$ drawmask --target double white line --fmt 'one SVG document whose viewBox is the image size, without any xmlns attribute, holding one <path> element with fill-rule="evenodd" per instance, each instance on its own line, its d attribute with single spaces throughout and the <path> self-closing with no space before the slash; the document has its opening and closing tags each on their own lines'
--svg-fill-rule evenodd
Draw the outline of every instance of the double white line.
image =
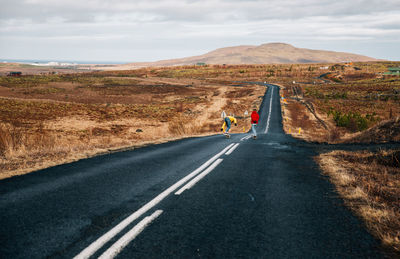
<svg viewBox="0 0 400 259">
<path fill-rule="evenodd" d="M 150 216 L 146 217 L 141 221 L 127 233 L 123 236 L 115 243 L 100 256 L 99 259 L 110 259 L 115 257 L 134 239 L 153 221 L 164 212 L 161 210 L 157 210 Z"/>
<path fill-rule="evenodd" d="M 179 195 L 184 191 L 191 188 L 192 187 L 199 181 L 203 178 L 218 166 L 223 160 L 224 159 L 218 159 L 210 165 L 208 168 L 194 178 L 188 183 L 175 193 L 175 195 Z M 225 155 L 230 155 L 239 145 L 239 143 L 237 143 L 237 144 L 228 146 L 229 150 L 226 151 Z"/>
<path fill-rule="evenodd" d="M 176 192 L 175 191 L 175 195 L 179 195 L 184 191 L 191 188 L 192 187 L 203 178 L 219 165 L 223 160 L 224 159 L 217 159 L 214 163 L 200 174 L 198 175 L 194 178 L 188 183 Z"/>
<path fill-rule="evenodd" d="M 149 202 L 133 213 L 118 224 L 91 244 L 77 255 L 73 258 L 76 259 L 88 258 L 91 256 L 130 224 L 155 206 L 181 186 L 191 179 L 195 178 L 182 188 L 176 193 L 178 195 L 185 190 L 190 188 L 193 186 L 216 167 L 223 159 L 218 158 L 224 154 L 229 155 L 236 149 L 239 144 L 232 143 L 195 170 L 174 184 L 154 198 Z M 162 213 L 162 211 L 157 211 L 152 215 L 144 219 L 140 222 L 130 231 L 126 234 L 104 253 L 101 257 L 104 258 L 112 258 L 140 233 L 148 224 Z M 203 173 L 199 174 L 201 172 L 207 168 Z"/>
<path fill-rule="evenodd" d="M 239 143 L 236 143 L 233 147 L 226 152 L 225 155 L 230 155 L 239 145 Z"/>
</svg>

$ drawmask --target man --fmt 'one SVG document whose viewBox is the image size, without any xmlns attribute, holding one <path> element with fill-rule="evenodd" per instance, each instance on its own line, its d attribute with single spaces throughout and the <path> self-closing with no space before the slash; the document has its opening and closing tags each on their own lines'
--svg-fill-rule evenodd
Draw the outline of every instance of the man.
<svg viewBox="0 0 400 259">
<path fill-rule="evenodd" d="M 253 109 L 253 111 L 251 115 L 251 122 L 252 126 L 253 138 L 255 139 L 257 138 L 257 134 L 255 128 L 258 124 L 259 119 L 259 115 L 256 110 L 257 109 Z"/>
<path fill-rule="evenodd" d="M 224 122 L 222 126 L 221 131 L 224 131 L 225 126 L 226 128 L 226 129 L 224 133 L 225 135 L 229 135 L 229 133 L 228 133 L 231 127 L 231 124 L 234 123 L 236 127 L 237 126 L 237 122 L 236 118 L 235 118 L 232 116 L 227 116 L 224 118 Z"/>
</svg>

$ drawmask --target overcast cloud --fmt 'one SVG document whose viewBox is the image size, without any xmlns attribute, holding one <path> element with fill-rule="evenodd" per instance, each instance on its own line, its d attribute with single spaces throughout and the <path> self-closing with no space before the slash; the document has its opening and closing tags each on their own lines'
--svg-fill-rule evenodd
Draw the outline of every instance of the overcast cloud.
<svg viewBox="0 0 400 259">
<path fill-rule="evenodd" d="M 180 0 L 115 0 L 111 1 L 99 0 L 70 0 L 66 1 L 48 0 L 0 0 L 0 58 L 87 61 L 120 61 L 125 62 L 148 61 L 197 55 L 222 47 L 238 45 L 257 45 L 270 42 L 285 42 L 297 47 L 352 52 L 385 59 L 400 60 L 400 0 L 301 0 L 271 0 L 267 1 L 251 0 Z"/>
</svg>

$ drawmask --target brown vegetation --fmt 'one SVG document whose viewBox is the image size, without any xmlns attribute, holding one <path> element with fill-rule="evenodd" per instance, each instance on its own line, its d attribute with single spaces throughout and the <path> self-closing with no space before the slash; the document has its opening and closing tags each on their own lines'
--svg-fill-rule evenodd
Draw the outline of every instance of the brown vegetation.
<svg viewBox="0 0 400 259">
<path fill-rule="evenodd" d="M 312 121 L 314 131 L 305 131 L 294 136 L 312 141 L 336 143 L 343 142 L 366 142 L 375 142 L 380 140 L 389 141 L 399 141 L 399 132 L 387 130 L 383 128 L 396 128 L 396 119 L 400 114 L 400 78 L 382 75 L 390 66 L 399 66 L 394 62 L 371 62 L 367 63 L 356 63 L 352 66 L 338 65 L 319 66 L 294 65 L 289 68 L 292 77 L 285 75 L 280 82 L 285 87 L 282 91 L 287 101 L 283 105 L 284 116 L 289 118 L 284 123 L 286 132 L 301 127 L 304 123 L 310 125 L 307 119 Z M 375 127 L 381 128 L 374 131 L 386 134 L 383 138 L 371 133 L 369 138 L 364 133 L 362 138 L 359 133 Z M 298 120 L 291 120 L 290 110 L 304 114 L 296 116 Z M 392 123 L 390 127 L 385 121 Z M 300 104 L 305 107 L 299 109 Z"/>
<path fill-rule="evenodd" d="M 54 75 L 38 75 L 15 77 L 0 77 L 0 179 L 67 162 L 122 148 L 130 148 L 150 143 L 158 143 L 184 137 L 218 133 L 221 122 L 220 114 L 223 109 L 228 113 L 242 114 L 245 110 L 260 104 L 260 97 L 266 89 L 259 86 L 237 87 L 224 84 L 209 83 L 201 77 L 192 79 L 190 75 L 181 78 L 159 77 L 146 70 L 116 72 Z M 240 121 L 240 125 L 247 126 L 248 122 Z M 235 103 L 234 109 L 228 105 L 228 103 Z M 234 132 L 243 132 L 237 128 L 233 128 Z"/>
<path fill-rule="evenodd" d="M 391 151 L 381 151 L 376 153 L 364 152 L 354 152 L 336 151 L 326 154 L 320 155 L 317 159 L 321 167 L 335 185 L 339 193 L 344 199 L 347 205 L 366 222 L 367 227 L 373 235 L 380 239 L 385 246 L 396 251 L 397 255 L 400 255 L 400 156 L 400 150 L 395 150 Z"/>
<path fill-rule="evenodd" d="M 400 116 L 395 118 L 383 121 L 372 127 L 364 131 L 354 134 L 350 135 L 346 138 L 342 138 L 341 142 L 350 143 L 375 143 L 396 142 L 400 142 Z"/>
</svg>

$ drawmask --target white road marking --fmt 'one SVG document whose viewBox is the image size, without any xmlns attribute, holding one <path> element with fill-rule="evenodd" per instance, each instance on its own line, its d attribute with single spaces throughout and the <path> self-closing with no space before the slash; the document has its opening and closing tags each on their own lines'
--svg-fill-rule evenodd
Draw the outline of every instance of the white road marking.
<svg viewBox="0 0 400 259">
<path fill-rule="evenodd" d="M 232 143 L 201 166 L 194 171 L 177 182 L 161 193 L 139 209 L 126 218 L 117 225 L 107 232 L 73 258 L 76 259 L 88 258 L 91 256 L 99 249 L 112 239 L 116 235 L 120 232 L 126 227 L 149 210 L 155 206 L 170 194 L 199 173 L 205 168 L 211 164 L 233 146 L 234 144 Z"/>
<path fill-rule="evenodd" d="M 223 161 L 223 159 L 219 159 L 216 161 L 209 167 L 203 172 L 194 178 L 188 183 L 175 193 L 175 195 L 179 195 L 184 191 L 191 188 L 192 187 L 199 181 L 212 171 L 219 164 Z"/>
<path fill-rule="evenodd" d="M 100 256 L 99 259 L 111 259 L 115 257 L 133 240 L 153 221 L 163 213 L 163 211 L 161 210 L 156 210 L 152 215 L 147 217 L 142 220 L 136 225 L 128 232 L 124 235 L 115 243 Z"/>
<path fill-rule="evenodd" d="M 246 140 L 250 138 L 251 138 L 252 135 L 250 134 L 248 135 L 244 136 L 246 137 L 241 138 L 240 142 L 241 141 Z"/>
<path fill-rule="evenodd" d="M 267 134 L 269 129 L 269 125 L 271 116 L 272 106 L 272 100 L 274 88 L 272 87 L 271 95 L 270 99 L 269 112 L 267 121 L 267 125 L 264 133 Z"/>
<path fill-rule="evenodd" d="M 229 150 L 224 154 L 226 155 L 230 155 L 239 145 L 239 143 L 236 144 Z"/>
</svg>

